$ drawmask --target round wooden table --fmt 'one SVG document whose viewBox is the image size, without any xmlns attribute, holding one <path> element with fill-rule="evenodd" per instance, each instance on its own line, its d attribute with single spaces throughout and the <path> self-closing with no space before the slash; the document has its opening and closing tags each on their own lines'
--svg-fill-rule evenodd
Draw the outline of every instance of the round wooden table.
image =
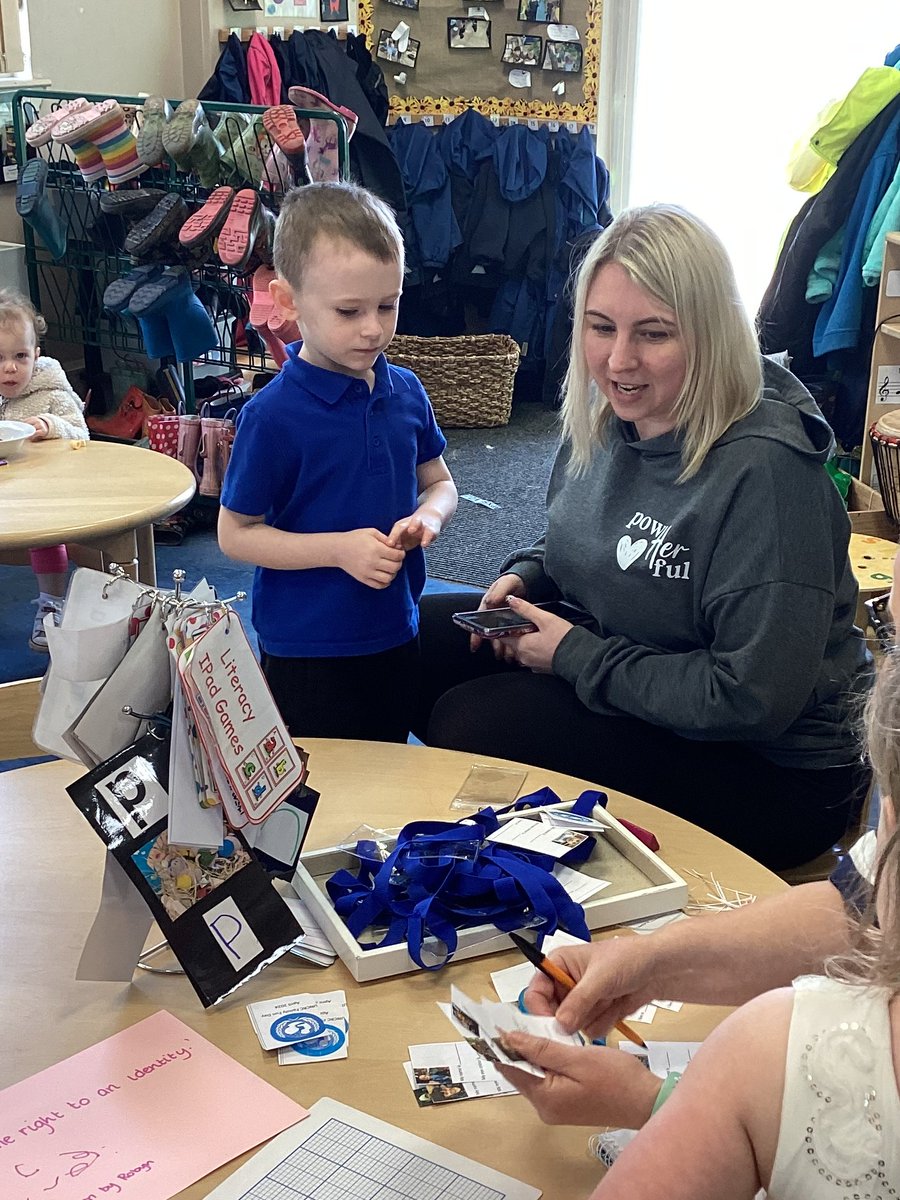
<svg viewBox="0 0 900 1200">
<path fill-rule="evenodd" d="M 546 1200 L 577 1200 L 590 1194 L 602 1170 L 588 1150 L 589 1128 L 544 1127 L 526 1101 L 517 1095 L 419 1110 L 402 1069 L 410 1044 L 456 1040 L 452 1029 L 437 1007 L 454 983 L 475 999 L 494 996 L 489 972 L 522 961 L 515 950 L 455 963 L 438 972 L 419 972 L 357 985 L 340 961 L 323 971 L 287 954 L 217 1007 L 204 1012 L 185 977 L 136 971 L 132 984 L 75 982 L 76 967 L 98 903 L 105 848 L 65 793 L 65 785 L 84 773 L 76 764 L 56 762 L 0 775 L 0 789 L 6 820 L 0 851 L 2 891 L 0 1011 L 4 1012 L 4 1052 L 0 1059 L 0 1087 L 17 1082 L 165 1008 L 258 1075 L 307 1107 L 323 1095 L 335 1098 L 543 1189 Z M 322 848 L 343 840 L 362 822 L 390 828 L 414 818 L 451 819 L 449 803 L 474 761 L 508 765 L 502 761 L 424 747 L 308 739 L 311 785 L 322 794 L 305 848 Z M 245 1010 L 248 1003 L 296 993 L 334 990 L 345 989 L 350 1013 L 350 1052 L 348 1060 L 284 1068 L 260 1047 Z M 610 793 L 610 810 L 657 833 L 661 857 L 675 869 L 713 873 L 721 884 L 760 895 L 777 893 L 787 886 L 763 867 L 714 836 L 674 816 L 618 793 Z M 651 1029 L 654 1040 L 697 1040 L 707 1035 L 728 1010 L 687 1005 L 677 1014 L 659 1010 Z M 575 798 L 589 783 L 535 767 L 528 770 L 522 794 L 548 784 L 564 799 Z M 181 1200 L 200 1200 L 236 1168 L 234 1161 L 181 1193 Z M 688 878 L 692 892 L 701 895 L 706 889 Z M 214 1104 L 213 1097 L 197 1096 L 197 1104 Z"/>
<path fill-rule="evenodd" d="M 196 484 L 192 471 L 175 459 L 143 448 L 104 442 L 90 442 L 78 448 L 64 438 L 29 443 L 22 454 L 0 469 L 0 551 L 5 561 L 16 561 L 9 553 L 61 543 L 74 543 L 98 549 L 103 557 L 102 568 L 114 561 L 126 566 L 137 559 L 139 581 L 152 585 L 156 583 L 152 523 L 180 510 L 194 495 Z"/>
</svg>

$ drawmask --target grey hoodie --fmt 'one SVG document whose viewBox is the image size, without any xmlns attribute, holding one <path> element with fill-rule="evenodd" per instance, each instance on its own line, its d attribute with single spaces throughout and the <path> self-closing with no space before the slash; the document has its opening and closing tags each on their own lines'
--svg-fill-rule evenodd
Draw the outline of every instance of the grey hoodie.
<svg viewBox="0 0 900 1200">
<path fill-rule="evenodd" d="M 627 713 L 692 739 L 745 742 L 776 763 L 791 767 L 816 768 L 851 764 L 859 753 L 851 719 L 853 693 L 866 686 L 869 657 L 862 635 L 853 624 L 858 589 L 848 560 L 849 521 L 837 491 L 823 466 L 832 448 L 832 433 L 808 392 L 790 372 L 764 358 L 764 387 L 758 406 L 719 438 L 696 475 L 681 485 L 680 437 L 672 433 L 641 442 L 630 425 L 614 422 L 606 445 L 596 450 L 587 474 L 577 479 L 566 474 L 567 448 L 560 450 L 549 484 L 547 533 L 536 546 L 516 552 L 502 569 L 521 575 L 531 600 L 563 595 L 595 616 L 595 628 L 575 628 L 561 641 L 553 661 L 554 672 L 571 683 L 585 706 L 602 714 Z"/>
</svg>

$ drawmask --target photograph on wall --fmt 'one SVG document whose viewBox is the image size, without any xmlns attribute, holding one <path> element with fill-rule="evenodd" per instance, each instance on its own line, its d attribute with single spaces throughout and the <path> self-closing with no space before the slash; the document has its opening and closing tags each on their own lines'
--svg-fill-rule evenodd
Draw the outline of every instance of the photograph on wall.
<svg viewBox="0 0 900 1200">
<path fill-rule="evenodd" d="M 520 21 L 536 23 L 559 23 L 561 19 L 561 0 L 519 0 L 518 17 Z"/>
<path fill-rule="evenodd" d="M 506 34 L 502 59 L 504 63 L 525 67 L 539 67 L 541 63 L 541 57 L 543 42 L 542 37 L 535 35 L 512 35 Z"/>
<path fill-rule="evenodd" d="M 323 23 L 348 22 L 348 0 L 320 0 L 320 19 Z"/>
<path fill-rule="evenodd" d="M 386 0 L 387 3 L 400 7 L 416 10 L 419 10 L 419 0 Z"/>
<path fill-rule="evenodd" d="M 409 38 L 405 49 L 401 51 L 399 45 L 393 38 L 390 30 L 383 29 L 380 31 L 376 53 L 376 57 L 390 63 L 410 68 L 415 68 L 421 42 L 413 38 Z"/>
<path fill-rule="evenodd" d="M 464 17 L 466 18 L 447 18 L 447 27 L 448 45 L 451 50 L 489 49 L 491 45 L 491 20 L 482 18 Z"/>
<path fill-rule="evenodd" d="M 581 73 L 583 50 L 579 42 L 556 42 L 548 40 L 545 48 L 542 69 L 570 73 Z"/>
</svg>

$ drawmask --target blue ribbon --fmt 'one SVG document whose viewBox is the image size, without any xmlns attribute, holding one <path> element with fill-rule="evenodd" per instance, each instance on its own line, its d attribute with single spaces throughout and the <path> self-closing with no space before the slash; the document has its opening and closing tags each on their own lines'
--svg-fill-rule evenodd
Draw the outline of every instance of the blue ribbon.
<svg viewBox="0 0 900 1200">
<path fill-rule="evenodd" d="M 458 930 L 490 922 L 504 933 L 536 924 L 545 935 L 561 927 L 576 937 L 590 940 L 582 906 L 574 902 L 551 871 L 557 861 L 574 868 L 588 860 L 597 841 L 590 835 L 561 859 L 484 840 L 500 826 L 498 816 L 560 803 L 558 796 L 548 787 L 525 796 L 503 810 L 484 809 L 459 822 L 411 822 L 400 831 L 394 850 L 383 862 L 373 841 L 357 841 L 358 871 L 339 870 L 325 884 L 334 907 L 358 942 L 367 928 L 384 925 L 387 933 L 377 942 L 359 942 L 363 950 L 406 942 L 411 959 L 422 969 L 435 970 L 448 963 L 458 947 Z M 606 806 L 606 794 L 586 789 L 572 805 L 572 812 L 589 817 L 597 804 Z M 422 960 L 422 944 L 429 937 L 443 943 L 446 953 L 430 964 Z"/>
</svg>

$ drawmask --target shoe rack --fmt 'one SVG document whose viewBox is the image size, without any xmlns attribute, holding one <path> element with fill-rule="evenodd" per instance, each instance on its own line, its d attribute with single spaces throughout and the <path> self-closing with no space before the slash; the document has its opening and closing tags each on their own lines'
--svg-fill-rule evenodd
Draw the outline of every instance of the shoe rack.
<svg viewBox="0 0 900 1200">
<path fill-rule="evenodd" d="M 51 141 L 36 151 L 26 143 L 25 131 L 35 120 L 80 95 L 94 103 L 111 98 L 106 94 L 22 90 L 13 96 L 13 119 L 19 171 L 36 153 L 47 162 L 45 191 L 66 229 L 65 253 L 55 258 L 27 222 L 23 222 L 26 267 L 30 297 L 47 321 L 49 338 L 82 347 L 88 376 L 101 371 L 101 350 L 146 352 L 140 330 L 135 320 L 105 311 L 102 298 L 108 285 L 133 270 L 135 263 L 122 248 L 127 230 L 122 219 L 103 214 L 99 199 L 109 182 L 87 184 L 67 146 Z M 234 328 L 229 316 L 248 317 L 250 298 L 250 277 L 227 268 L 212 252 L 200 263 L 188 263 L 195 290 L 219 329 Z M 150 188 L 180 195 L 192 211 L 201 205 L 213 189 L 202 186 L 196 175 L 184 173 L 171 164 L 150 168 L 116 190 Z M 276 370 L 262 340 L 251 332 L 247 346 L 224 345 L 195 361 L 216 363 L 251 371 Z M 245 146 L 230 132 L 230 123 L 222 121 L 216 132 L 226 152 L 246 168 L 247 180 L 254 178 Z M 253 117 L 266 111 L 259 106 L 204 102 L 203 107 L 211 122 L 232 113 Z M 288 183 L 279 177 L 258 188 L 263 204 L 277 215 Z M 136 134 L 141 125 L 143 97 L 116 96 Z M 178 363 L 167 357 L 160 364 L 179 366 L 190 411 L 194 409 L 193 362 Z M 349 175 L 348 141 L 343 125 L 335 119 L 342 178 Z M 296 109 L 297 116 L 328 120 L 327 112 Z M 264 147 L 257 147 L 265 160 Z"/>
</svg>

